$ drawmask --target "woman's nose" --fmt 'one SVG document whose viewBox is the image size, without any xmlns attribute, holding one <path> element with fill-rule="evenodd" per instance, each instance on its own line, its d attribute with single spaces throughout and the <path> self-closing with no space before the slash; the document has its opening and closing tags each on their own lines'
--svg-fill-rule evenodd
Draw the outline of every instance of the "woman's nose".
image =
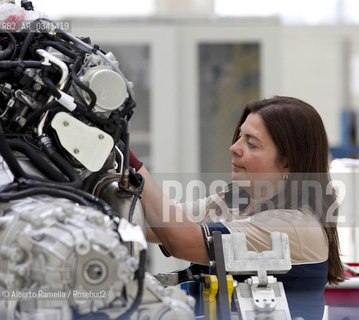
<svg viewBox="0 0 359 320">
<path fill-rule="evenodd" d="M 240 137 L 233 145 L 231 145 L 230 149 L 229 149 L 232 154 L 235 155 L 241 156 L 243 154 L 242 145 Z"/>
</svg>

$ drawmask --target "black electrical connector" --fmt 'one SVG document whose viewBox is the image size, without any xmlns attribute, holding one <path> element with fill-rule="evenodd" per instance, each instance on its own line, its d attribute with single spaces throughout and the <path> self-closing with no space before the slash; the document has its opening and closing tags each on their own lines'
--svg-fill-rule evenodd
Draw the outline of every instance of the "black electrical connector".
<svg viewBox="0 0 359 320">
<path fill-rule="evenodd" d="M 33 5 L 31 1 L 23 0 L 21 0 L 21 7 L 22 7 L 27 11 L 34 11 L 34 9 Z"/>
</svg>

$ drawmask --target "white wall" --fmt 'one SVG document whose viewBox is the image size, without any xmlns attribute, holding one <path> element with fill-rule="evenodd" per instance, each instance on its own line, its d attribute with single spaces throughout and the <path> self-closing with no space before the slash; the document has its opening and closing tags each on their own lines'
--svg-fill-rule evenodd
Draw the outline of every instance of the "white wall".
<svg viewBox="0 0 359 320">
<path fill-rule="evenodd" d="M 287 26 L 283 28 L 282 39 L 282 93 L 286 95 L 294 96 L 302 99 L 313 105 L 321 115 L 325 124 L 327 130 L 330 143 L 335 144 L 339 143 L 340 137 L 340 121 L 339 123 L 340 110 L 343 106 L 343 92 L 342 83 L 343 79 L 342 46 L 341 44 L 343 40 L 336 28 L 330 27 L 291 27 Z"/>
<path fill-rule="evenodd" d="M 168 17 L 191 16 L 191 17 L 196 16 L 200 16 L 204 17 L 208 16 L 213 15 L 214 9 L 214 0 L 156 0 L 156 5 L 157 15 L 162 16 Z"/>
</svg>

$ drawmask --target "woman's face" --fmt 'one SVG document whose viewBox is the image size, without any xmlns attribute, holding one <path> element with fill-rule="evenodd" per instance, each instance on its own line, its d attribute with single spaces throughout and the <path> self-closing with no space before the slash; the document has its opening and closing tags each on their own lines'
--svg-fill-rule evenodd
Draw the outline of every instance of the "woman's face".
<svg viewBox="0 0 359 320">
<path fill-rule="evenodd" d="M 232 180 L 236 181 L 241 180 L 246 180 L 250 182 L 252 188 L 255 181 L 267 182 L 276 186 L 278 181 L 283 179 L 283 174 L 289 171 L 285 163 L 282 164 L 278 163 L 277 150 L 275 145 L 266 128 L 260 115 L 256 113 L 250 113 L 241 127 L 239 139 L 229 148 L 233 156 L 232 161 Z"/>
</svg>

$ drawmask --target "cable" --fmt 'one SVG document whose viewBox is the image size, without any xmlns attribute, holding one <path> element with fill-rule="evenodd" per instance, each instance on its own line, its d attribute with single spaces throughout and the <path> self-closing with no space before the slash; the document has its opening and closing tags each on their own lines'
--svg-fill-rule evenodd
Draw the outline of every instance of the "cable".
<svg viewBox="0 0 359 320">
<path fill-rule="evenodd" d="M 145 273 L 146 250 L 141 250 L 140 253 L 139 264 L 139 268 L 136 273 L 137 273 L 138 286 L 138 290 L 135 298 L 130 308 L 126 310 L 123 314 L 116 319 L 117 320 L 122 320 L 129 319 L 132 314 L 137 308 L 141 302 L 142 298 L 143 292 Z"/>
<path fill-rule="evenodd" d="M 73 193 L 62 190 L 51 189 L 47 188 L 36 187 L 29 189 L 11 193 L 0 193 L 0 202 L 10 202 L 10 201 L 22 199 L 26 197 L 29 197 L 37 195 L 47 195 L 59 198 L 64 198 L 69 199 L 79 204 L 89 206 L 90 204 L 89 202 Z"/>
<path fill-rule="evenodd" d="M 106 215 L 112 218 L 116 216 L 115 212 L 112 209 L 106 202 L 87 192 L 70 186 L 62 185 L 55 183 L 50 183 L 31 179 L 19 178 L 17 182 L 13 182 L 1 187 L 0 190 L 0 202 L 15 200 L 34 195 L 44 194 L 56 197 L 66 198 L 83 205 L 95 207 Z M 35 194 L 31 194 L 31 190 L 35 190 Z"/>
<path fill-rule="evenodd" d="M 104 201 L 101 199 L 83 190 L 75 188 L 70 186 L 62 185 L 55 183 L 42 182 L 29 180 L 22 180 L 20 184 L 24 186 L 39 187 L 43 187 L 62 190 L 76 194 L 81 197 L 92 203 L 96 204 L 97 207 L 101 208 L 102 212 L 109 216 L 114 216 L 115 214 L 111 207 Z"/>
</svg>

